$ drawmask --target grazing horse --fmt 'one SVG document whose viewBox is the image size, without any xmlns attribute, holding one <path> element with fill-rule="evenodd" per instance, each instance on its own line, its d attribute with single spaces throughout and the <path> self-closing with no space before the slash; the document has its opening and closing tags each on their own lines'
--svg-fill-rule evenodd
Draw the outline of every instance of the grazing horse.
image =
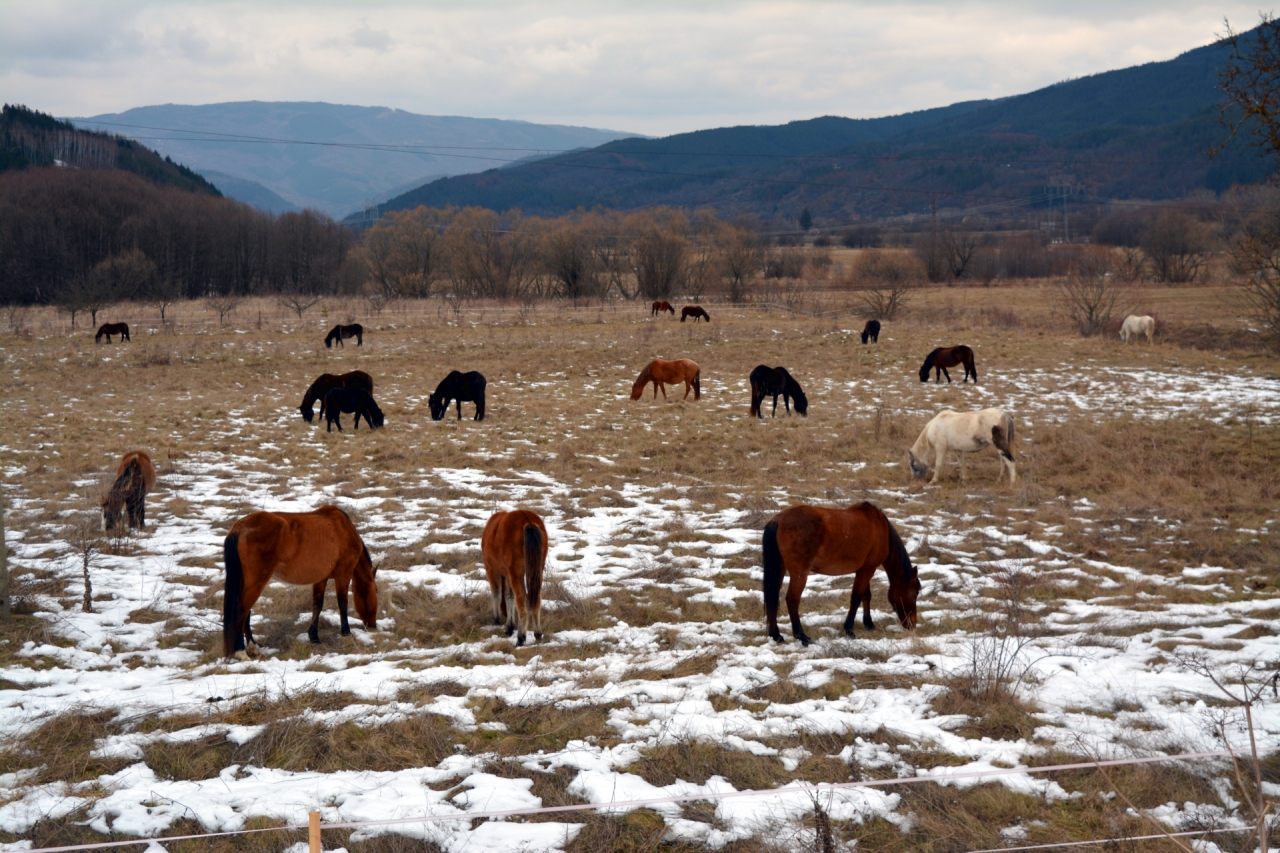
<svg viewBox="0 0 1280 853">
<path fill-rule="evenodd" d="M 548 548 L 547 532 L 542 519 L 529 509 L 495 513 L 488 521 L 482 536 L 482 556 L 493 599 L 494 624 L 505 623 L 507 637 L 517 631 L 517 646 L 522 646 L 526 638 L 526 630 L 532 627 L 536 641 L 542 640 L 541 617 L 541 588 Z"/>
<path fill-rule="evenodd" d="M 651 308 L 651 316 L 655 316 L 664 311 L 668 312 L 674 316 L 675 310 L 673 306 L 667 301 L 653 301 Z"/>
<path fill-rule="evenodd" d="M 686 306 L 682 308 L 681 317 L 681 322 L 684 322 L 686 318 L 693 317 L 695 324 L 700 318 L 705 319 L 709 324 L 710 318 L 707 312 L 700 306 Z"/>
<path fill-rule="evenodd" d="M 1130 314 L 1124 319 L 1120 331 L 1121 342 L 1128 343 L 1130 336 L 1145 335 L 1149 344 L 1153 343 L 1153 337 L 1155 329 L 1155 321 L 1153 317 L 1145 315 L 1134 315 Z"/>
<path fill-rule="evenodd" d="M 927 357 L 919 372 L 920 382 L 927 382 L 931 370 L 936 371 L 936 381 L 940 382 L 941 376 L 945 374 L 950 384 L 952 380 L 946 368 L 961 365 L 965 367 L 964 379 L 966 383 L 971 375 L 976 384 L 978 380 L 972 348 L 961 345 L 952 347 L 938 348 L 931 352 Z"/>
<path fill-rule="evenodd" d="M 1008 470 L 1010 486 L 1016 482 L 1016 466 L 1012 452 L 1014 437 L 1014 420 L 1000 409 L 989 408 L 979 411 L 963 413 L 947 410 L 936 415 L 925 427 L 908 453 L 910 468 L 914 477 L 923 478 L 927 475 L 931 452 L 935 469 L 931 484 L 937 483 L 945 465 L 948 451 L 955 452 L 959 457 L 962 482 L 965 474 L 964 454 L 978 452 L 992 446 L 996 449 L 1002 466 L 997 475 L 997 483 L 1003 471 Z"/>
<path fill-rule="evenodd" d="M 336 422 L 340 433 L 343 429 L 340 420 L 341 413 L 354 413 L 354 424 L 353 429 L 358 430 L 359 422 L 362 416 L 371 430 L 384 426 L 384 415 L 370 394 L 360 389 L 334 388 L 327 393 L 322 408 L 327 422 L 326 431 L 330 431 Z"/>
<path fill-rule="evenodd" d="M 654 386 L 654 399 L 660 389 L 666 401 L 665 383 L 676 384 L 683 382 L 686 390 L 683 399 L 687 399 L 692 388 L 696 400 L 700 400 L 700 370 L 698 365 L 690 359 L 667 361 L 660 359 L 654 359 L 642 371 L 633 385 L 630 399 L 634 401 L 640 399 L 647 384 L 652 382 Z"/>
<path fill-rule="evenodd" d="M 462 418 L 461 408 L 462 402 L 474 402 L 476 407 L 474 420 L 481 421 L 485 418 L 485 394 L 487 382 L 484 376 L 476 370 L 464 374 L 454 369 L 439 384 L 428 400 L 432 421 L 440 421 L 447 412 L 450 404 L 456 400 L 458 421 Z"/>
<path fill-rule="evenodd" d="M 776 408 L 778 397 L 782 395 L 787 413 L 791 414 L 790 402 L 794 397 L 796 413 L 807 417 L 807 398 L 801 386 L 784 367 L 770 368 L 766 365 L 759 365 L 750 373 L 751 401 L 750 414 L 762 418 L 762 403 L 765 396 L 773 396 L 773 416 L 776 417 Z"/>
<path fill-rule="evenodd" d="M 348 516 L 336 506 L 324 506 L 310 513 L 254 512 L 235 522 L 223 543 L 226 578 L 223 613 L 224 657 L 244 660 L 259 653 L 250 628 L 251 609 L 273 576 L 288 584 L 313 586 L 313 617 L 307 632 L 311 643 L 319 643 L 318 624 L 327 582 L 333 578 L 341 622 L 341 635 L 349 635 L 347 591 L 354 581 L 355 609 L 368 630 L 375 630 L 377 611 L 376 570 L 367 549 Z"/>
<path fill-rule="evenodd" d="M 845 509 L 830 509 L 800 504 L 781 511 L 765 526 L 763 534 L 763 589 L 768 635 L 777 642 L 784 642 L 776 621 L 783 574 L 790 575 L 786 598 L 793 636 L 806 646 L 812 642 L 803 630 L 799 616 L 800 599 L 810 573 L 837 576 L 855 574 L 850 607 L 843 626 L 845 635 L 852 638 L 858 605 L 863 603 L 863 626 L 870 631 L 874 626 L 870 613 L 870 583 L 877 567 L 883 567 L 889 579 L 888 598 L 904 628 L 913 629 L 917 621 L 916 600 L 922 586 L 900 536 L 880 509 L 865 501 Z"/>
<path fill-rule="evenodd" d="M 881 329 L 881 325 L 879 321 L 874 319 L 867 321 L 861 334 L 861 341 L 865 346 L 869 341 L 878 343 L 878 336 Z"/>
<path fill-rule="evenodd" d="M 100 343 L 103 336 L 106 336 L 108 344 L 112 343 L 111 339 L 111 335 L 115 334 L 119 335 L 122 341 L 131 341 L 130 333 L 128 323 L 107 323 L 100 326 L 95 336 L 95 343 Z"/>
<path fill-rule="evenodd" d="M 323 374 L 314 381 L 308 389 L 299 408 L 304 420 L 311 424 L 314 416 L 314 404 L 318 399 L 321 403 L 320 416 L 325 415 L 324 400 L 328 392 L 335 388 L 359 389 L 371 394 L 374 386 L 373 380 L 367 373 L 360 371 L 353 371 L 342 375 Z"/>
<path fill-rule="evenodd" d="M 111 531 L 127 518 L 128 527 L 145 528 L 145 495 L 155 487 L 156 473 L 148 454 L 140 449 L 125 454 L 117 469 L 116 479 L 102 502 L 102 530 Z"/>
<path fill-rule="evenodd" d="M 330 349 L 335 341 L 345 349 L 344 339 L 349 339 L 353 337 L 357 339 L 357 346 L 362 346 L 363 327 L 359 324 L 345 325 L 338 324 L 330 331 L 325 339 L 325 347 Z"/>
</svg>

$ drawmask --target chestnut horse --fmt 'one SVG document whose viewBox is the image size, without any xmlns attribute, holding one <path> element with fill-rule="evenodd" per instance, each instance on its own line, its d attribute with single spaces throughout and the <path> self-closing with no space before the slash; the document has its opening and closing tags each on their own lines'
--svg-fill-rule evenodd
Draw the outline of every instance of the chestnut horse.
<svg viewBox="0 0 1280 853">
<path fill-rule="evenodd" d="M 368 630 L 376 629 L 377 601 L 376 572 L 367 549 L 348 516 L 336 506 L 324 506 L 310 513 L 253 512 L 234 523 L 223 544 L 226 575 L 223 615 L 224 657 L 244 660 L 259 653 L 250 628 L 251 609 L 273 576 L 286 583 L 313 586 L 313 617 L 307 632 L 311 643 L 319 643 L 318 624 L 328 579 L 334 580 L 343 637 L 350 634 L 347 613 L 347 590 L 353 585 L 356 610 Z"/>
<path fill-rule="evenodd" d="M 548 539 L 544 523 L 537 514 L 527 509 L 495 513 L 488 521 L 482 536 L 482 556 L 493 599 L 494 624 L 506 623 L 506 635 L 517 632 L 517 646 L 522 646 L 526 638 L 526 629 L 532 627 L 536 641 L 542 640 L 541 617 L 541 588 L 548 548 Z"/>
<path fill-rule="evenodd" d="M 330 349 L 335 341 L 345 349 L 344 339 L 349 339 L 353 337 L 357 339 L 357 346 L 362 346 L 363 327 L 359 324 L 346 325 L 338 324 L 329 332 L 325 339 L 325 347 Z"/>
<path fill-rule="evenodd" d="M 634 401 L 640 399 L 647 384 L 654 383 L 654 399 L 660 389 L 666 401 L 665 383 L 676 384 L 684 382 L 686 390 L 683 399 L 687 399 L 690 389 L 694 392 L 695 400 L 700 400 L 700 370 L 698 365 L 690 359 L 682 359 L 670 361 L 655 358 L 642 371 L 633 385 L 630 399 Z"/>
<path fill-rule="evenodd" d="M 372 379 L 367 373 L 360 371 L 353 371 L 342 375 L 323 374 L 314 381 L 308 389 L 299 408 L 304 419 L 309 423 L 314 419 L 314 402 L 321 400 L 320 416 L 325 416 L 324 400 L 328 392 L 335 388 L 357 389 L 372 394 L 374 384 Z"/>
<path fill-rule="evenodd" d="M 121 323 L 111 323 L 103 324 L 98 330 L 95 336 L 95 343 L 100 343 L 103 336 L 105 335 L 107 339 L 107 344 L 111 343 L 111 335 L 116 334 L 120 335 L 122 341 L 131 341 L 128 323 Z"/>
<path fill-rule="evenodd" d="M 651 316 L 655 316 L 665 310 L 674 316 L 675 310 L 673 306 L 667 301 L 656 301 L 652 303 L 651 310 Z"/>
<path fill-rule="evenodd" d="M 919 372 L 920 382 L 927 382 L 931 370 L 936 372 L 936 381 L 940 382 L 941 376 L 945 374 L 950 384 L 952 380 L 945 368 L 963 365 L 965 370 L 964 377 L 966 383 L 971 375 L 974 382 L 978 381 L 973 351 L 970 347 L 963 345 L 952 347 L 938 348 L 931 352 L 927 357 Z"/>
<path fill-rule="evenodd" d="M 687 317 L 693 317 L 695 323 L 701 318 L 706 320 L 709 324 L 710 320 L 709 314 L 700 306 L 686 306 L 682 308 L 681 319 L 682 324 Z"/>
<path fill-rule="evenodd" d="M 104 531 L 113 531 L 122 520 L 121 514 L 123 510 L 129 527 L 145 528 L 145 495 L 155 487 L 156 473 L 148 454 L 140 449 L 125 454 L 117 469 L 116 478 L 102 504 L 102 527 Z"/>
<path fill-rule="evenodd" d="M 904 628 L 913 629 L 916 623 L 916 600 L 922 586 L 900 536 L 880 509 L 865 501 L 845 509 L 830 509 L 800 504 L 781 511 L 765 526 L 762 539 L 764 575 L 763 589 L 768 635 L 777 642 L 784 642 L 776 621 L 783 574 L 790 575 L 786 599 L 793 635 L 805 646 L 812 642 L 803 630 L 799 616 L 800 599 L 810 573 L 837 576 L 855 574 L 850 607 L 844 623 L 845 636 L 852 637 L 859 602 L 864 603 L 863 624 L 869 630 L 875 628 L 870 613 L 870 584 L 876 568 L 883 566 L 889 579 L 888 598 Z"/>
</svg>

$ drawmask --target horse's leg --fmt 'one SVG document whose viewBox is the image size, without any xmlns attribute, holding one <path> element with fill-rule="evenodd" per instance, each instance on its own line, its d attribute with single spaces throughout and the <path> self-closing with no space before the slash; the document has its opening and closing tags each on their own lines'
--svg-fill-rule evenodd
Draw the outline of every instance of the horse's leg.
<svg viewBox="0 0 1280 853">
<path fill-rule="evenodd" d="M 662 392 L 664 402 L 668 402 L 668 398 L 665 389 L 665 383 L 659 381 L 658 386 Z"/>
<path fill-rule="evenodd" d="M 350 577 L 343 579 L 336 575 L 334 577 L 335 589 L 340 617 L 341 627 L 341 636 L 347 636 L 351 633 L 348 621 L 348 603 L 347 596 Z"/>
<path fill-rule="evenodd" d="M 962 483 L 965 481 L 966 475 L 966 454 L 962 451 L 957 451 L 957 456 L 959 461 L 960 475 L 960 479 Z"/>
<path fill-rule="evenodd" d="M 941 444 L 934 447 L 935 467 L 935 472 L 933 478 L 929 481 L 932 486 L 938 483 L 946 461 L 947 448 L 945 444 Z"/>
<path fill-rule="evenodd" d="M 522 576 L 519 583 L 514 577 L 511 582 L 514 594 L 515 614 L 517 629 L 517 646 L 523 646 L 526 639 L 526 631 L 529 619 L 529 608 Z"/>
<path fill-rule="evenodd" d="M 805 646 L 810 645 L 812 641 L 802 628 L 799 616 L 799 608 L 801 596 L 807 582 L 808 570 L 799 572 L 791 572 L 786 597 L 786 601 L 793 635 Z"/>
<path fill-rule="evenodd" d="M 309 641 L 313 644 L 319 644 L 318 624 L 323 607 L 324 596 L 328 578 L 312 585 L 313 599 L 313 612 L 312 619 L 307 632 Z"/>
<path fill-rule="evenodd" d="M 251 610 L 265 588 L 269 580 L 269 575 L 265 577 L 245 577 L 242 584 L 240 611 L 238 615 L 238 629 L 235 643 L 234 656 L 241 660 L 246 660 L 252 657 L 257 657 L 259 652 L 248 626 Z"/>
<path fill-rule="evenodd" d="M 457 420 L 461 420 L 462 415 L 461 410 L 461 406 L 462 400 L 460 396 L 456 401 L 457 416 Z"/>
<path fill-rule="evenodd" d="M 685 386 L 686 390 L 682 400 L 686 400 L 692 390 L 692 379 L 685 379 Z"/>
<path fill-rule="evenodd" d="M 948 380 L 949 384 L 953 382 L 949 375 L 949 371 L 943 366 L 942 371 Z"/>
<path fill-rule="evenodd" d="M 492 606 L 494 620 L 494 624 L 501 624 L 501 601 L 503 594 L 503 581 L 501 575 L 496 581 L 492 574 L 488 574 L 488 579 L 491 590 Z"/>
<path fill-rule="evenodd" d="M 246 651 L 252 654 L 252 656 L 258 656 L 259 651 L 251 630 L 251 612 L 246 612 L 244 627 L 244 636 L 246 643 Z"/>
</svg>

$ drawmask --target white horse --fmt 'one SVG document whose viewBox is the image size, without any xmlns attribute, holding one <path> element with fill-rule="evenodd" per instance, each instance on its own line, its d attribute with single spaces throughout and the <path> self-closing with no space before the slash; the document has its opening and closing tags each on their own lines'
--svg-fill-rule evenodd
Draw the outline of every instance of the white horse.
<svg viewBox="0 0 1280 853">
<path fill-rule="evenodd" d="M 965 473 L 964 454 L 980 451 L 990 446 L 995 446 L 1003 470 L 1008 470 L 1010 485 L 1016 483 L 1016 468 L 1012 452 L 1014 437 L 1014 423 L 1011 417 L 999 409 L 991 408 L 973 412 L 959 413 L 949 409 L 939 413 L 926 426 L 908 453 L 912 475 L 922 479 L 928 472 L 931 451 L 935 470 L 931 483 L 936 485 L 942 472 L 948 451 L 958 453 L 962 481 Z"/>
<path fill-rule="evenodd" d="M 1120 332 L 1122 342 L 1127 343 L 1131 335 L 1145 334 L 1149 344 L 1153 342 L 1153 336 L 1155 328 L 1155 320 L 1151 316 L 1130 314 L 1124 320 Z"/>
</svg>

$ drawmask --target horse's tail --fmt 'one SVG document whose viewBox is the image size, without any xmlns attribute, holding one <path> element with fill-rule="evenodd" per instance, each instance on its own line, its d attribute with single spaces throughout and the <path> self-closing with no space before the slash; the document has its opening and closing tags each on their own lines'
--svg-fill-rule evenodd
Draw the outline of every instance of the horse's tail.
<svg viewBox="0 0 1280 853">
<path fill-rule="evenodd" d="M 751 381 L 751 399 L 749 412 L 749 416 L 756 417 L 759 413 L 759 407 L 763 397 L 756 382 Z"/>
<path fill-rule="evenodd" d="M 764 529 L 762 539 L 763 563 L 763 596 L 767 613 L 776 613 L 778 607 L 784 569 L 783 561 L 777 541 L 777 520 L 769 522 Z"/>
<path fill-rule="evenodd" d="M 978 375 L 976 369 L 976 361 L 972 349 L 966 347 L 967 366 L 975 382 L 978 380 Z"/>
<path fill-rule="evenodd" d="M 524 549 L 526 598 L 529 608 L 536 608 L 540 602 L 543 569 L 541 557 L 542 541 L 542 532 L 535 524 L 527 524 L 523 531 Z"/>
<path fill-rule="evenodd" d="M 230 658 L 234 656 L 237 637 L 239 633 L 240 621 L 239 613 L 240 609 L 243 583 L 243 570 L 238 551 L 239 534 L 232 532 L 224 539 L 224 558 L 226 579 L 224 597 L 223 630 L 224 648 L 224 657 Z"/>
<path fill-rule="evenodd" d="M 1012 452 L 1014 440 L 1014 420 L 1007 414 L 1003 414 L 1003 423 L 996 425 L 993 429 L 992 439 L 1001 456 L 1011 462 L 1015 461 Z"/>
<path fill-rule="evenodd" d="M 695 396 L 695 400 L 700 400 L 701 391 L 700 386 L 700 368 L 695 371 L 693 382 Z"/>
</svg>

